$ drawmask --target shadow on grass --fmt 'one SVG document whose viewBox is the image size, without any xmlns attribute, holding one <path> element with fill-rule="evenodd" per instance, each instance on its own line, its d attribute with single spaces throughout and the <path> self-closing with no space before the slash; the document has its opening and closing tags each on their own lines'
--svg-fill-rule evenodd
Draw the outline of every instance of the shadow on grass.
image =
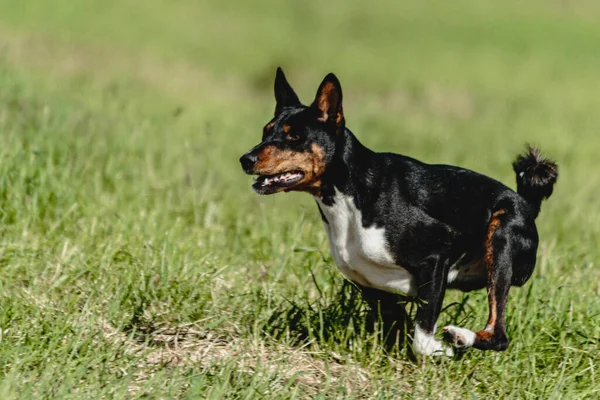
<svg viewBox="0 0 600 400">
<path fill-rule="evenodd" d="M 404 311 L 404 304 L 401 296 L 389 295 L 386 302 L 378 302 L 373 300 L 365 290 L 347 281 L 343 281 L 341 288 L 332 290 L 331 295 L 323 295 L 317 300 L 311 303 L 307 301 L 300 303 L 285 299 L 270 316 L 264 327 L 265 333 L 277 339 L 286 339 L 299 346 L 308 343 L 312 340 L 316 340 L 321 344 L 327 344 L 348 349 L 361 343 L 372 348 L 374 339 L 386 351 L 402 348 L 405 341 L 406 334 L 410 327 L 410 319 Z"/>
</svg>

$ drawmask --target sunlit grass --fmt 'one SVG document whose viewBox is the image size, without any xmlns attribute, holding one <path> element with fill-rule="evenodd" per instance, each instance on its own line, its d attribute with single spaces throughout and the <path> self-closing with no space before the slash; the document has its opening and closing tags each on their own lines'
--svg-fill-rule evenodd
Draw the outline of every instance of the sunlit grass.
<svg viewBox="0 0 600 400">
<path fill-rule="evenodd" d="M 362 1 L 305 4 L 260 1 L 232 7 L 222 3 L 111 1 L 96 5 L 63 0 L 54 3 L 0 1 L 0 300 L 0 398 L 139 398 L 304 398 L 322 396 L 345 398 L 594 398 L 599 395 L 600 277 L 598 270 L 600 229 L 597 127 L 600 123 L 597 75 L 600 59 L 596 51 L 600 30 L 591 18 L 599 9 L 592 1 L 565 10 L 558 2 L 535 2 L 527 6 L 390 3 L 368 9 Z M 237 157 L 259 140 L 261 128 L 273 112 L 271 86 L 275 66 L 281 64 L 302 99 L 309 103 L 323 75 L 332 70 L 342 79 L 348 125 L 365 144 L 377 150 L 396 151 L 434 163 L 458 164 L 491 175 L 513 187 L 512 160 L 526 142 L 536 143 L 562 167 L 554 196 L 544 205 L 538 222 L 541 238 L 537 269 L 530 284 L 511 291 L 508 309 L 510 349 L 502 353 L 470 351 L 458 360 L 410 362 L 405 350 L 388 354 L 381 349 L 381 336 L 366 321 L 366 308 L 332 263 L 320 218 L 311 198 L 297 193 L 258 198 L 250 189 L 251 179 L 240 172 Z M 487 317 L 485 292 L 448 294 L 439 326 L 450 322 L 481 329 Z"/>
</svg>

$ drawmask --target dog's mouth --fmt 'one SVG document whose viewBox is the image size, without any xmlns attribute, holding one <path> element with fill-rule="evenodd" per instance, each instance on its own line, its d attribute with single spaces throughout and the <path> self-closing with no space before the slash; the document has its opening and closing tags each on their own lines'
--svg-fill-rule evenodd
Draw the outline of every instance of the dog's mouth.
<svg viewBox="0 0 600 400">
<path fill-rule="evenodd" d="M 304 173 L 300 171 L 290 171 L 272 175 L 260 175 L 252 186 L 255 191 L 260 194 L 271 194 L 291 187 L 300 181 L 304 178 Z"/>
</svg>

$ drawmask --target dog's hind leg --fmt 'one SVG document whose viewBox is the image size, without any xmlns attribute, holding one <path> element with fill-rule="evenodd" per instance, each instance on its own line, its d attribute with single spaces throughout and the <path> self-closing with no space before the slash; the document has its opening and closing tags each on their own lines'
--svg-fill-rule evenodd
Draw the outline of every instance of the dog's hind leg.
<svg viewBox="0 0 600 400">
<path fill-rule="evenodd" d="M 484 261 L 486 266 L 489 315 L 486 327 L 482 330 L 476 332 L 463 328 L 452 326 L 444 327 L 445 339 L 458 348 L 474 347 L 483 350 L 495 350 L 499 351 L 506 350 L 509 344 L 506 332 L 505 309 L 512 277 L 515 254 L 520 252 L 520 244 L 515 242 L 521 238 L 513 231 L 521 223 L 518 218 L 511 218 L 506 209 L 500 209 L 493 214 L 489 224 L 484 245 Z"/>
</svg>

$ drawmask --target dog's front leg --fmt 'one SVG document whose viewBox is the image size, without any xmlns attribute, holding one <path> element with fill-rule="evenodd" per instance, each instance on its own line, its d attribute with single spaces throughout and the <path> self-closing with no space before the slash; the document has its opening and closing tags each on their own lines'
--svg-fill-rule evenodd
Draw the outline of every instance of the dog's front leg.
<svg viewBox="0 0 600 400">
<path fill-rule="evenodd" d="M 388 351 L 396 345 L 400 346 L 404 345 L 404 338 L 406 330 L 410 328 L 410 319 L 407 315 L 405 308 L 405 303 L 406 299 L 396 294 L 375 289 L 356 284 L 361 291 L 363 299 L 369 304 L 370 310 L 370 324 L 375 324 L 376 321 L 381 321 L 385 347 Z"/>
<path fill-rule="evenodd" d="M 418 300 L 418 307 L 412 347 L 414 352 L 423 355 L 442 355 L 453 356 L 453 349 L 443 342 L 434 338 L 438 319 L 441 309 L 446 288 L 446 276 L 448 272 L 449 264 L 449 259 L 438 254 L 427 257 L 420 267 L 418 282 L 419 286 L 417 290 Z"/>
</svg>

